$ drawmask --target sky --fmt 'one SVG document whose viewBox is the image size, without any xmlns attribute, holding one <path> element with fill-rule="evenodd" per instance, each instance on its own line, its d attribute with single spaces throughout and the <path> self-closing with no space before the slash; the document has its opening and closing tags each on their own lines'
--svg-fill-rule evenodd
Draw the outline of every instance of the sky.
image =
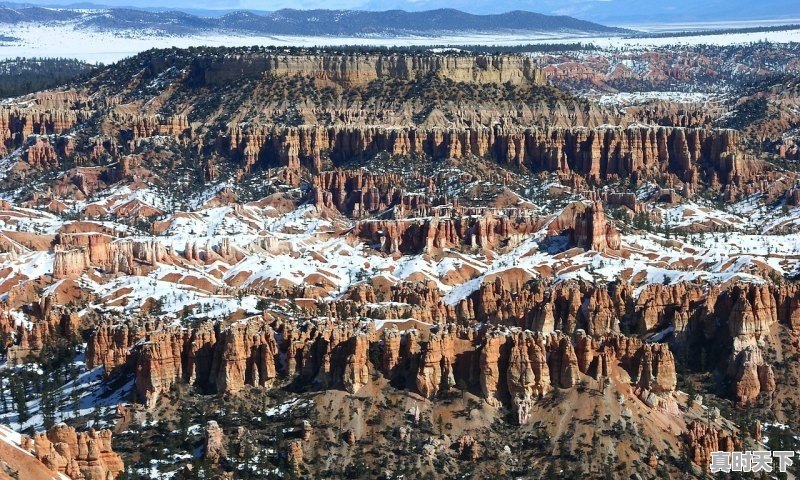
<svg viewBox="0 0 800 480">
<path fill-rule="evenodd" d="M 41 4 L 68 4 L 80 1 L 115 6 L 167 7 L 181 10 L 194 11 L 198 9 L 229 10 L 243 9 L 269 11 L 285 8 L 308 9 L 344 9 L 377 10 L 400 9 L 414 11 L 442 8 L 454 8 L 476 14 L 502 13 L 514 10 L 524 10 L 553 15 L 568 15 L 586 20 L 612 24 L 639 23 L 662 23 L 778 19 L 800 20 L 800 0 L 670 0 L 665 2 L 656 0 L 8 0 Z"/>
</svg>

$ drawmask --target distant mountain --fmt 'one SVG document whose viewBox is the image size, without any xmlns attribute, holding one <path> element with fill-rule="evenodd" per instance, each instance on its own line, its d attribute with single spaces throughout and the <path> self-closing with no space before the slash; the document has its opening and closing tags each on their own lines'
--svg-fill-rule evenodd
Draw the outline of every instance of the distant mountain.
<svg viewBox="0 0 800 480">
<path fill-rule="evenodd" d="M 672 0 L 665 2 L 634 0 L 446 0 L 365 0 L 364 4 L 358 7 L 366 10 L 400 8 L 408 10 L 425 10 L 444 6 L 478 14 L 492 12 L 500 12 L 519 9 L 524 10 L 533 10 L 547 14 L 569 15 L 573 17 L 617 25 L 623 24 L 666 23 L 699 23 L 720 21 L 735 21 L 769 19 L 800 19 L 800 0 L 761 0 L 756 2 L 743 0 Z"/>
<path fill-rule="evenodd" d="M 519 10 L 534 11 L 549 15 L 568 15 L 575 18 L 615 25 L 627 24 L 702 23 L 712 22 L 753 21 L 768 19 L 800 19 L 800 3 L 796 0 L 763 0 L 756 2 L 741 0 L 671 0 L 667 2 L 659 2 L 636 0 L 287 0 L 191 0 L 100 0 L 92 1 L 56 0 L 29 0 L 25 2 L 5 3 L 15 8 L 34 5 L 76 8 L 132 8 L 162 11 L 176 10 L 204 17 L 215 17 L 242 10 L 263 14 L 266 10 L 273 11 L 283 8 L 295 8 L 309 10 L 324 8 L 339 10 L 381 11 L 398 9 L 410 12 L 420 12 L 448 8 L 477 15 L 496 14 Z"/>
<path fill-rule="evenodd" d="M 0 4 L 0 23 L 49 22 L 75 22 L 78 27 L 91 28 L 99 30 L 149 29 L 170 34 L 185 34 L 211 30 L 216 30 L 266 35 L 273 34 L 287 35 L 342 36 L 403 35 L 436 35 L 445 33 L 504 32 L 569 32 L 593 34 L 602 33 L 625 33 L 622 29 L 602 25 L 565 16 L 551 16 L 524 11 L 514 11 L 500 14 L 476 15 L 453 9 L 440 9 L 421 12 L 410 12 L 399 10 L 379 11 L 325 10 L 303 10 L 285 9 L 272 12 L 255 13 L 246 11 L 236 11 L 220 16 L 203 16 L 177 11 L 157 11 L 127 8 L 82 9 L 74 8 L 52 8 L 15 4 Z"/>
</svg>

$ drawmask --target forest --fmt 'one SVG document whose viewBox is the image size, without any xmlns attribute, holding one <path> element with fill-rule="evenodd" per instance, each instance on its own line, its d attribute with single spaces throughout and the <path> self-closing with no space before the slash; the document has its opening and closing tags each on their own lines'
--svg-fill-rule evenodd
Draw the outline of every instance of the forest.
<svg viewBox="0 0 800 480">
<path fill-rule="evenodd" d="M 16 58 L 0 60 L 0 98 L 4 98 L 22 95 L 40 90 L 52 88 L 68 82 L 92 70 L 95 66 L 75 59 L 57 58 Z"/>
</svg>

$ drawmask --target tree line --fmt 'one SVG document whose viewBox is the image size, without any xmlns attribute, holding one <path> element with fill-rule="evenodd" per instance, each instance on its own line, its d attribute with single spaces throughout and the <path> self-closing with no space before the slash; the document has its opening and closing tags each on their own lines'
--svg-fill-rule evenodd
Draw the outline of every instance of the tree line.
<svg viewBox="0 0 800 480">
<path fill-rule="evenodd" d="M 76 59 L 60 58 L 19 58 L 0 60 L 0 98 L 13 97 L 55 87 L 73 80 L 92 69 L 93 65 Z"/>
</svg>

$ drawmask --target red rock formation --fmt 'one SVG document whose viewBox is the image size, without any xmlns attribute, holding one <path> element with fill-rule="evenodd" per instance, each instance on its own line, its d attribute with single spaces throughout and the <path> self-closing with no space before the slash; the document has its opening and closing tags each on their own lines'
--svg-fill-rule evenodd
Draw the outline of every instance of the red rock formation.
<svg viewBox="0 0 800 480">
<path fill-rule="evenodd" d="M 714 426 L 710 426 L 700 421 L 694 421 L 687 426 L 687 431 L 683 433 L 683 439 L 686 444 L 691 458 L 694 463 L 704 467 L 709 464 L 711 452 L 720 451 L 732 452 L 738 448 L 733 437 L 724 434 Z"/>
<path fill-rule="evenodd" d="M 366 85 L 371 81 L 379 79 L 411 80 L 417 76 L 434 75 L 457 82 L 478 83 L 546 84 L 545 73 L 536 67 L 530 58 L 512 55 L 470 56 L 399 54 L 360 54 L 288 55 L 284 54 L 246 53 L 248 54 L 214 57 L 198 57 L 197 67 L 199 76 L 209 84 L 218 85 L 253 76 L 260 78 L 264 75 L 289 76 L 302 75 L 312 78 L 323 79 L 348 86 Z"/>
<path fill-rule="evenodd" d="M 136 343 L 145 338 L 147 330 L 145 325 L 138 325 L 128 322 L 116 324 L 101 323 L 95 330 L 87 345 L 86 358 L 87 369 L 92 369 L 98 366 L 103 366 L 107 375 L 111 374 L 117 368 L 127 364 L 130 357 L 130 351 Z"/>
<path fill-rule="evenodd" d="M 481 391 L 484 397 L 490 405 L 497 407 L 501 406 L 501 401 L 499 397 L 499 392 L 501 388 L 500 381 L 500 366 L 499 364 L 502 352 L 509 337 L 498 332 L 489 332 L 486 336 L 483 346 L 480 353 L 479 362 L 480 375 L 479 376 Z"/>
<path fill-rule="evenodd" d="M 246 385 L 257 386 L 270 386 L 277 375 L 276 366 L 276 357 L 278 350 L 272 330 L 263 320 L 250 318 L 246 321 L 235 323 L 221 332 L 216 344 L 214 360 L 212 367 L 212 372 L 217 372 L 215 383 L 218 390 L 225 392 L 237 392 Z"/>
<path fill-rule="evenodd" d="M 681 182 L 695 183 L 702 163 L 709 165 L 722 184 L 738 184 L 751 178 L 757 171 L 752 160 L 740 152 L 738 133 L 732 130 L 709 130 L 701 128 L 652 127 L 648 126 L 585 128 L 536 128 L 480 127 L 476 129 L 409 128 L 400 129 L 371 126 L 358 128 L 287 127 L 283 128 L 251 126 L 245 133 L 235 126 L 228 134 L 231 147 L 245 158 L 245 164 L 250 165 L 264 157 L 269 162 L 296 168 L 304 159 L 308 165 L 318 165 L 322 157 L 335 159 L 370 156 L 383 152 L 407 155 L 426 155 L 436 158 L 461 158 L 469 155 L 488 156 L 503 164 L 527 167 L 531 170 L 583 175 L 587 179 L 610 180 L 634 175 L 639 179 L 664 179 L 673 174 Z M 324 194 L 319 199 L 326 202 Z"/>
<path fill-rule="evenodd" d="M 543 338 L 525 333 L 520 333 L 513 337 L 514 344 L 511 349 L 507 373 L 508 391 L 511 397 L 512 405 L 517 414 L 519 425 L 526 424 L 529 418 L 529 413 L 534 401 L 538 398 L 551 390 L 551 381 L 547 361 L 546 347 Z"/>
<path fill-rule="evenodd" d="M 37 169 L 45 169 L 56 168 L 58 165 L 58 160 L 55 148 L 54 147 L 47 138 L 37 137 L 32 145 L 27 147 L 26 156 L 27 162 Z"/>
<path fill-rule="evenodd" d="M 745 406 L 753 402 L 761 392 L 771 393 L 777 388 L 772 367 L 763 360 L 760 350 L 756 347 L 749 347 L 743 351 L 738 353 L 729 363 L 729 375 L 734 381 L 734 395 L 739 405 Z"/>
<path fill-rule="evenodd" d="M 27 318 L 28 323 L 22 322 L 18 324 L 11 315 L 0 314 L 0 346 L 5 348 L 8 361 L 12 365 L 26 362 L 42 353 L 45 346 L 59 340 L 75 341 L 80 333 L 81 323 L 77 313 L 74 308 L 61 305 L 53 305 L 56 301 L 51 294 L 38 301 L 28 305 L 30 309 Z"/>
<path fill-rule="evenodd" d="M 480 444 L 471 435 L 462 435 L 458 440 L 456 447 L 456 451 L 461 459 L 475 462 L 481 458 L 481 451 Z"/>
<path fill-rule="evenodd" d="M 379 334 L 351 318 L 375 317 L 378 307 L 342 300 L 326 305 L 327 319 L 304 323 L 278 322 L 257 316 L 226 327 L 209 322 L 190 330 L 154 326 L 142 328 L 101 326 L 88 344 L 87 361 L 91 366 L 105 364 L 108 372 L 131 361 L 137 371 L 137 390 L 148 403 L 178 382 L 191 383 L 208 392 L 235 392 L 249 385 L 270 385 L 282 368 L 289 382 L 321 388 L 340 388 L 356 393 L 376 373 L 430 398 L 457 384 L 481 393 L 491 405 L 512 407 L 523 423 L 531 402 L 554 386 L 569 388 L 576 385 L 583 375 L 597 379 L 612 376 L 617 365 L 627 370 L 643 399 L 654 408 L 673 409 L 654 396 L 665 398 L 675 389 L 675 361 L 669 347 L 615 334 L 614 319 L 629 316 L 634 325 L 651 315 L 658 324 L 699 322 L 692 327 L 691 335 L 714 334 L 715 325 L 730 328 L 724 321 L 730 318 L 742 335 L 753 335 L 754 314 L 790 323 L 783 315 L 792 315 L 799 290 L 788 287 L 765 287 L 736 284 L 724 289 L 703 289 L 685 284 L 652 287 L 642 292 L 635 307 L 631 287 L 623 284 L 597 286 L 581 282 L 507 284 L 502 277 L 482 286 L 457 306 L 443 305 L 441 295 L 432 284 L 399 284 L 379 293 L 387 300 L 407 303 L 379 313 L 400 320 L 424 311 L 450 326 L 434 328 L 432 333 L 409 330 L 404 333 L 389 327 Z M 747 403 L 763 392 L 774 391 L 775 377 L 754 343 L 737 353 L 732 344 L 728 375 L 733 381 L 735 394 L 740 403 Z M 543 317 L 565 333 L 516 333 L 539 323 Z M 372 299 L 378 294 L 369 287 L 358 295 Z M 41 333 L 27 335 L 26 349 Z M 691 320 L 682 316 L 689 309 L 695 312 Z M 597 333 L 590 335 L 579 331 L 587 327 Z M 741 307 L 752 303 L 770 308 Z M 492 323 L 506 325 L 498 331 Z"/>
<path fill-rule="evenodd" d="M 607 222 L 601 202 L 595 201 L 592 206 L 581 213 L 577 213 L 574 222 L 574 227 L 572 231 L 572 236 L 573 242 L 577 245 L 586 247 L 592 250 L 603 252 L 607 250 L 618 250 L 620 247 L 620 234 L 613 226 Z"/>
<path fill-rule="evenodd" d="M 106 480 L 116 478 L 125 469 L 122 460 L 117 454 L 113 452 L 111 442 L 112 432 L 108 430 L 81 432 L 76 432 L 75 429 L 64 424 L 59 424 L 44 432 L 35 434 L 33 439 L 23 440 L 22 448 L 33 452 L 38 459 L 54 472 L 59 472 L 73 479 L 100 480 Z"/>
<path fill-rule="evenodd" d="M 401 335 L 397 328 L 388 329 L 384 328 L 382 332 L 384 348 L 383 347 L 382 364 L 381 369 L 385 377 L 391 378 L 393 374 L 393 371 L 400 361 Z"/>
<path fill-rule="evenodd" d="M 347 358 L 343 378 L 344 388 L 350 393 L 356 393 L 365 385 L 370 381 L 370 374 L 368 362 L 369 350 L 369 337 L 364 334 L 354 336 L 351 342 L 353 345 L 353 352 Z"/>
<path fill-rule="evenodd" d="M 400 201 L 402 194 L 399 188 L 403 182 L 400 176 L 395 174 L 383 175 L 371 174 L 365 171 L 342 171 L 336 170 L 323 172 L 313 177 L 313 197 L 315 204 L 322 207 L 333 208 L 347 215 L 356 217 L 384 210 Z"/>
<path fill-rule="evenodd" d="M 84 248 L 70 250 L 56 250 L 54 255 L 53 270 L 53 277 L 57 279 L 78 277 L 82 274 L 84 270 L 88 268 L 90 264 L 87 252 Z"/>
<path fill-rule="evenodd" d="M 538 217 L 522 215 L 511 217 L 506 216 L 496 217 L 487 211 L 482 217 L 468 216 L 446 217 L 400 220 L 372 220 L 357 222 L 352 234 L 378 246 L 383 251 L 389 253 L 418 253 L 435 249 L 459 247 L 463 245 L 479 248 L 494 248 L 502 242 L 516 236 L 534 233 L 544 224 L 544 219 Z"/>
<path fill-rule="evenodd" d="M 644 344 L 634 356 L 635 370 L 634 382 L 642 388 L 650 390 L 656 393 L 667 393 L 672 392 L 676 389 L 677 381 L 675 363 L 673 355 L 666 344 Z"/>
<path fill-rule="evenodd" d="M 303 443 L 299 440 L 296 440 L 289 442 L 288 447 L 287 457 L 287 461 L 293 469 L 298 469 L 303 462 Z"/>
<path fill-rule="evenodd" d="M 549 340 L 549 351 L 550 353 L 548 361 L 549 369 L 554 384 L 562 388 L 570 388 L 578 384 L 579 378 L 578 360 L 573 346 L 569 338 L 561 335 L 553 334 Z"/>
<path fill-rule="evenodd" d="M 181 381 L 184 374 L 182 358 L 183 351 L 189 337 L 189 333 L 179 327 L 172 327 L 154 331 L 148 336 L 147 341 L 141 344 L 137 357 L 135 386 L 138 394 L 145 402 L 148 407 L 153 407 L 161 394 L 168 392 L 171 387 Z"/>
<path fill-rule="evenodd" d="M 216 421 L 211 420 L 206 424 L 205 435 L 205 439 L 203 451 L 204 458 L 208 459 L 213 464 L 217 464 L 227 455 L 226 442 L 225 436 L 222 429 Z"/>
<path fill-rule="evenodd" d="M 427 398 L 435 396 L 441 389 L 454 387 L 456 383 L 454 375 L 454 356 L 453 333 L 446 331 L 431 334 L 430 339 L 424 347 L 421 354 L 419 368 L 416 379 L 416 386 L 421 395 Z"/>
<path fill-rule="evenodd" d="M 770 326 L 778 322 L 776 299 L 771 291 L 774 287 L 768 285 L 758 286 L 748 285 L 734 287 L 732 293 L 735 299 L 728 321 L 730 335 L 734 338 L 734 352 L 738 352 L 747 347 L 755 344 L 756 340 L 767 333 Z"/>
</svg>

